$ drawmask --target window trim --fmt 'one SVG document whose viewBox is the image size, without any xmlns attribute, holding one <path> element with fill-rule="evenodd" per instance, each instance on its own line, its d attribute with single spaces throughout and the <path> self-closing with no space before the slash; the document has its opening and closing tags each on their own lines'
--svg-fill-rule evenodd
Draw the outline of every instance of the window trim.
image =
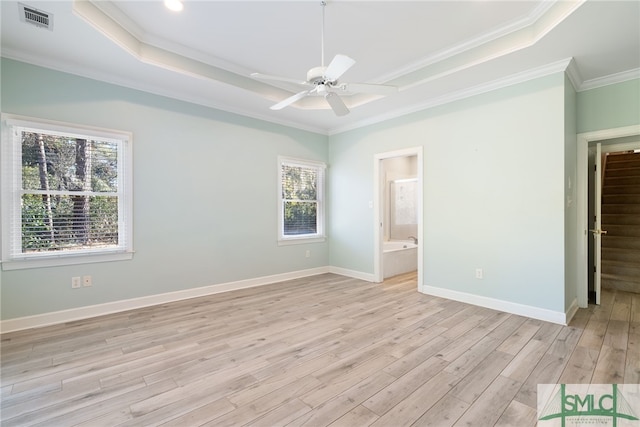
<svg viewBox="0 0 640 427">
<path fill-rule="evenodd" d="M 325 206 L 326 164 L 318 161 L 306 160 L 285 156 L 278 156 L 278 182 L 277 188 L 278 194 L 278 216 L 278 246 L 313 243 L 318 243 L 326 241 Z M 310 234 L 289 236 L 284 236 L 284 207 L 282 193 L 282 168 L 283 164 L 299 166 L 309 168 L 316 168 L 320 173 L 320 177 L 317 184 L 317 201 L 318 205 L 317 212 L 317 224 L 318 232 L 314 234 Z"/>
<path fill-rule="evenodd" d="M 133 208 L 132 133 L 128 132 L 10 114 L 2 113 L 0 117 L 2 128 L 2 174 L 0 178 L 0 199 L 2 203 L 0 218 L 2 233 L 0 248 L 0 259 L 2 270 L 12 270 L 126 260 L 133 259 Z M 125 233 L 117 248 L 87 249 L 80 252 L 65 252 L 37 253 L 21 256 L 12 256 L 10 248 L 16 238 L 15 227 L 11 220 L 22 216 L 15 211 L 20 209 L 21 171 L 15 157 L 21 155 L 20 143 L 13 137 L 12 132 L 15 127 L 24 127 L 41 130 L 46 133 L 76 134 L 122 141 L 121 157 L 118 161 L 119 185 L 123 189 L 118 191 L 123 206 L 119 206 L 119 216 L 121 223 L 118 230 Z"/>
</svg>

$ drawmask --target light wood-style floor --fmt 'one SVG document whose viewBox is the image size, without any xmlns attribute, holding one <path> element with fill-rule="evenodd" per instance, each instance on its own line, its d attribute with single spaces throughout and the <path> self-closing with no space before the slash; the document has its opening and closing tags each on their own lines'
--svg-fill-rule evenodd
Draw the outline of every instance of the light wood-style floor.
<svg viewBox="0 0 640 427">
<path fill-rule="evenodd" d="M 495 425 L 532 426 L 536 424 L 536 391 L 537 383 L 640 383 L 640 294 L 607 291 L 602 297 L 602 305 L 580 310 L 569 327 L 565 327 L 417 293 L 415 274 L 404 275 L 376 284 L 329 274 L 226 293 L 55 326 L 1 335 L 2 426 L 122 426 L 139 425 L 196 426 L 352 426 Z"/>
</svg>

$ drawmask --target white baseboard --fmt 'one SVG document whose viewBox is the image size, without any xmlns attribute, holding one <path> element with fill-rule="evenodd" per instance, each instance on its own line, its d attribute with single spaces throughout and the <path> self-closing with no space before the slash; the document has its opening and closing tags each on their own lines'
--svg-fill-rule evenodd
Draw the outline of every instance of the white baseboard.
<svg viewBox="0 0 640 427">
<path fill-rule="evenodd" d="M 375 277 L 373 274 L 360 272 L 358 271 L 346 269 L 339 267 L 329 266 L 329 272 L 357 279 L 363 280 L 369 282 L 375 282 Z"/>
<path fill-rule="evenodd" d="M 573 314 L 569 317 L 566 313 L 549 310 L 527 305 L 487 297 L 431 286 L 423 286 L 422 292 L 426 294 L 466 303 L 509 313 L 563 325 L 567 324 Z M 577 300 L 575 303 L 575 310 L 577 310 Z"/>
<path fill-rule="evenodd" d="M 569 324 L 576 313 L 578 311 L 579 307 L 578 303 L 577 298 L 574 298 L 574 299 L 567 310 L 566 315 L 566 323 L 564 324 L 568 325 Z"/>
<path fill-rule="evenodd" d="M 271 284 L 330 272 L 329 266 L 303 270 L 225 283 L 148 296 L 77 308 L 5 320 L 0 322 L 0 332 L 4 333 L 52 325 L 135 309 L 219 293 Z"/>
<path fill-rule="evenodd" d="M 326 273 L 333 273 L 370 282 L 375 282 L 375 275 L 352 270 L 330 266 L 316 268 L 213 285 L 154 295 L 71 309 L 0 321 L 0 333 L 5 333 L 63 323 L 136 309 L 219 293 L 266 285 Z M 578 309 L 577 300 L 573 301 L 566 313 L 558 312 L 506 301 L 430 286 L 424 286 L 422 292 L 427 294 L 480 306 L 564 325 L 568 324 Z"/>
</svg>

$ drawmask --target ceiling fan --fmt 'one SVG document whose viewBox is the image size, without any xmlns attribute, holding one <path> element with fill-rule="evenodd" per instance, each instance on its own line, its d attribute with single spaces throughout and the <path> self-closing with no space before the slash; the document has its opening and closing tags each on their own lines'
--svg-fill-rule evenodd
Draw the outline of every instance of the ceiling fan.
<svg viewBox="0 0 640 427">
<path fill-rule="evenodd" d="M 355 60 L 345 55 L 337 54 L 327 66 L 324 65 L 324 26 L 326 1 L 322 1 L 321 64 L 323 65 L 310 69 L 307 73 L 306 80 L 302 81 L 298 79 L 255 73 L 250 74 L 255 79 L 269 81 L 278 81 L 290 83 L 310 88 L 299 92 L 269 107 L 273 110 L 280 110 L 305 97 L 317 95 L 324 97 L 328 104 L 337 116 L 342 116 L 348 114 L 349 110 L 338 93 L 365 93 L 381 95 L 388 95 L 397 91 L 397 87 L 388 85 L 359 83 L 347 83 L 339 82 L 340 77 L 355 64 Z"/>
</svg>

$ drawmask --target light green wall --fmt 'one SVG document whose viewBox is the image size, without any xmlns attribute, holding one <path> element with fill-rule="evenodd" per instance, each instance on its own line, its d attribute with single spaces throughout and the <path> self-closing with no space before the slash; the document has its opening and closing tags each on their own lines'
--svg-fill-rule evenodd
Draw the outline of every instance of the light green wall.
<svg viewBox="0 0 640 427">
<path fill-rule="evenodd" d="M 577 249 L 578 245 L 577 220 L 576 188 L 577 174 L 577 131 L 576 122 L 577 98 L 576 93 L 568 77 L 565 76 L 564 111 L 565 126 L 564 145 L 564 163 L 565 177 L 564 181 L 565 205 L 565 243 L 565 312 L 570 309 L 570 305 L 577 300 Z"/>
<path fill-rule="evenodd" d="M 45 69 L 2 58 L 2 112 L 133 132 L 134 180 L 134 259 L 129 261 L 1 272 L 2 319 L 7 319 L 240 280 L 328 266 L 328 243 L 285 246 L 277 246 L 277 155 L 283 155 L 327 162 L 328 156 L 327 137 L 75 76 Z M 93 288 L 70 289 L 71 276 L 93 275 Z M 306 249 L 311 250 L 311 258 L 304 257 Z"/>
<path fill-rule="evenodd" d="M 373 199 L 374 179 L 373 175 L 374 157 L 377 153 L 418 146 L 424 147 L 424 235 L 420 236 L 424 245 L 423 273 L 425 285 L 489 297 L 561 312 L 565 311 L 565 210 L 564 206 L 565 156 L 565 87 L 564 73 L 553 75 L 386 122 L 330 137 L 331 189 L 331 266 L 373 273 L 373 211 L 367 203 Z M 484 268 L 484 280 L 474 279 L 475 268 Z"/>
<path fill-rule="evenodd" d="M 577 132 L 581 133 L 640 124 L 640 79 L 627 81 L 577 93 Z"/>
<path fill-rule="evenodd" d="M 2 320 L 13 318 L 330 265 L 367 274 L 373 273 L 373 210 L 368 206 L 373 197 L 373 162 L 375 154 L 422 145 L 424 152 L 424 252 L 424 284 L 564 312 L 575 297 L 575 214 L 575 133 L 640 123 L 639 80 L 576 93 L 560 73 L 338 135 L 323 136 L 4 59 L 2 61 L 2 112 L 134 132 L 134 233 L 136 254 L 132 261 L 0 272 Z M 328 162 L 329 243 L 278 247 L 276 243 L 276 179 L 278 154 Z M 72 291 L 70 277 L 92 274 L 94 287 Z M 474 279 L 474 268 L 484 268 L 485 280 Z M 312 257 L 303 256 L 308 248 Z"/>
</svg>

